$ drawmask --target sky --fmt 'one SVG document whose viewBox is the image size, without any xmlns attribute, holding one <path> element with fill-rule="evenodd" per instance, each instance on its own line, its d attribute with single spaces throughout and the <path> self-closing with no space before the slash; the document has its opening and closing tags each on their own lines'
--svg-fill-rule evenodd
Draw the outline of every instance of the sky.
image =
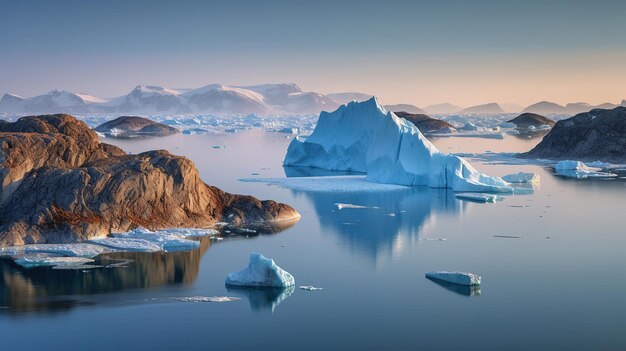
<svg viewBox="0 0 626 351">
<path fill-rule="evenodd" d="M 324 93 L 356 91 L 377 95 L 384 103 L 410 103 L 419 106 L 445 102 L 466 106 L 491 102 L 529 104 L 543 100 L 561 103 L 583 101 L 595 104 L 606 102 L 617 103 L 626 97 L 626 0 L 473 1 L 327 1 L 323 0 L 255 1 L 68 0 L 43 1 L 25 0 L 0 0 L 0 93 L 12 92 L 26 97 L 41 94 L 56 88 L 106 97 L 125 95 L 137 84 L 151 84 L 177 88 L 194 88 L 213 83 L 231 85 L 294 82 L 304 90 Z"/>
</svg>

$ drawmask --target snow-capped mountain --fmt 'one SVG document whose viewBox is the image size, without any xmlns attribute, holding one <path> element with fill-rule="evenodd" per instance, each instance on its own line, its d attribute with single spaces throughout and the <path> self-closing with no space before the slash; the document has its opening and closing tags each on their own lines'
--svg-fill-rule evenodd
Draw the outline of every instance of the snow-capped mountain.
<svg viewBox="0 0 626 351">
<path fill-rule="evenodd" d="M 80 94 L 64 91 L 54 90 L 46 94 L 29 98 L 25 98 L 12 94 L 5 94 L 0 101 L 0 112 L 21 114 L 58 113 L 86 114 L 95 113 L 152 114 L 173 114 L 196 113 L 222 114 L 317 114 L 322 110 L 330 111 L 336 109 L 340 104 L 326 95 L 313 92 L 304 92 L 296 84 L 288 83 L 286 84 L 268 84 L 249 86 L 228 86 L 220 84 L 213 84 L 195 89 L 176 89 L 153 85 L 138 85 L 129 94 L 111 99 L 101 99 L 85 94 Z"/>
<path fill-rule="evenodd" d="M 12 94 L 5 94 L 0 101 L 0 112 L 17 113 L 56 113 L 63 112 L 68 113 L 81 114 L 90 112 L 93 107 L 107 102 L 106 101 L 86 94 L 70 92 L 56 89 L 44 94 L 29 98 L 25 98 Z"/>
</svg>

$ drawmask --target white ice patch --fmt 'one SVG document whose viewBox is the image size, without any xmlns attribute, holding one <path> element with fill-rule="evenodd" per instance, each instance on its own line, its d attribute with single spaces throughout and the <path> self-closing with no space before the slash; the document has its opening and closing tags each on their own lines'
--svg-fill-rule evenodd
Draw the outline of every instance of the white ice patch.
<svg viewBox="0 0 626 351">
<path fill-rule="evenodd" d="M 296 137 L 290 144 L 284 162 L 285 166 L 302 166 L 333 170 L 362 172 L 367 174 L 367 180 L 378 183 L 395 184 L 410 186 L 426 185 L 431 187 L 450 188 L 456 191 L 495 192 L 513 192 L 513 187 L 499 177 L 491 177 L 478 172 L 466 161 L 460 157 L 444 154 L 431 144 L 413 124 L 384 109 L 375 97 L 365 102 L 352 102 L 331 113 L 321 112 L 315 131 L 305 140 Z"/>
<path fill-rule="evenodd" d="M 539 182 L 540 178 L 537 174 L 533 173 L 529 173 L 519 172 L 520 173 L 513 174 L 509 174 L 502 177 L 502 179 L 510 183 L 535 183 Z"/>
<path fill-rule="evenodd" d="M 477 285 L 481 285 L 481 276 L 472 273 L 449 271 L 433 271 L 425 274 L 426 277 L 429 278 L 443 281 L 455 284 L 468 286 Z"/>
<path fill-rule="evenodd" d="M 344 203 L 335 203 L 335 207 L 336 206 L 338 210 L 347 209 L 365 209 L 369 207 L 365 206 L 359 205 Z"/>
<path fill-rule="evenodd" d="M 497 201 L 502 199 L 502 198 L 498 196 L 493 194 L 481 193 L 459 193 L 454 195 L 456 198 L 462 200 L 467 200 L 476 202 L 487 203 L 494 203 Z"/>
<path fill-rule="evenodd" d="M 26 268 L 42 266 L 74 266 L 83 265 L 94 262 L 94 260 L 89 258 L 81 257 L 70 257 L 54 256 L 47 253 L 35 253 L 31 254 L 25 254 L 20 257 L 15 259 L 15 263 Z"/>
<path fill-rule="evenodd" d="M 308 177 L 274 178 L 245 178 L 239 180 L 245 182 L 260 182 L 279 186 L 290 189 L 303 191 L 316 192 L 374 192 L 383 191 L 406 190 L 406 186 L 391 184 L 372 183 L 366 180 L 366 176 L 360 175 L 356 176 L 330 176 Z"/>
<path fill-rule="evenodd" d="M 19 246 L 6 247 L 0 248 L 0 256 L 12 256 L 14 257 L 19 255 L 35 253 L 45 253 L 63 256 L 81 257 L 92 258 L 107 251 L 113 251 L 101 246 L 87 243 L 72 243 L 68 244 L 34 244 Z"/>
<path fill-rule="evenodd" d="M 556 174 L 561 176 L 580 179 L 589 178 L 605 178 L 616 177 L 617 174 L 606 172 L 602 172 L 602 168 L 591 167 L 580 161 L 565 160 L 563 161 L 559 161 L 555 166 Z"/>
<path fill-rule="evenodd" d="M 189 297 L 175 297 L 171 299 L 182 302 L 211 302 L 215 303 L 239 301 L 242 298 L 227 296 L 191 296 Z"/>
<path fill-rule="evenodd" d="M 89 241 L 95 244 L 114 249 L 123 251 L 134 252 L 156 252 L 164 250 L 160 244 L 145 240 L 141 239 L 130 238 L 116 237 L 107 237 L 103 238 L 93 239 Z"/>
<path fill-rule="evenodd" d="M 324 289 L 322 288 L 306 285 L 304 286 L 302 286 L 298 287 L 302 290 L 311 291 L 319 291 Z"/>
<path fill-rule="evenodd" d="M 272 287 L 286 287 L 295 285 L 295 280 L 293 276 L 276 265 L 273 260 L 265 257 L 259 253 L 251 253 L 248 266 L 241 271 L 228 274 L 225 282 L 226 285 L 241 286 Z"/>
<path fill-rule="evenodd" d="M 158 245 L 160 249 L 156 251 L 164 250 L 165 251 L 187 251 L 199 247 L 200 243 L 197 241 L 185 239 L 188 233 L 187 231 L 181 231 L 177 229 L 172 230 L 152 231 L 142 228 L 138 228 L 127 233 L 113 234 L 116 239 L 120 239 L 141 240 Z"/>
</svg>

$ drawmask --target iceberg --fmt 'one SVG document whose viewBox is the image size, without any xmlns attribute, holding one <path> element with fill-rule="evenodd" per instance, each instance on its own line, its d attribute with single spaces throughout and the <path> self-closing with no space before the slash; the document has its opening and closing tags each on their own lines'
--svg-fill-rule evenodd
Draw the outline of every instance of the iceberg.
<svg viewBox="0 0 626 351">
<path fill-rule="evenodd" d="M 434 147 L 412 123 L 385 110 L 374 96 L 369 100 L 362 102 L 352 102 L 331 113 L 324 112 L 320 114 L 317 126 L 311 135 L 306 139 L 296 138 L 290 143 L 284 162 L 284 166 L 302 166 L 341 171 L 350 171 L 366 173 L 367 180 L 372 182 L 413 186 L 427 186 L 439 188 L 451 188 L 456 191 L 493 192 L 514 192 L 514 188 L 507 182 L 497 177 L 492 177 L 479 173 L 465 160 L 457 156 L 444 154 Z"/>
<path fill-rule="evenodd" d="M 286 287 L 295 285 L 295 280 L 293 276 L 276 265 L 273 260 L 265 257 L 259 253 L 251 253 L 248 266 L 241 271 L 228 274 L 225 283 L 226 285 L 237 286 L 266 287 Z"/>
<path fill-rule="evenodd" d="M 481 276 L 471 273 L 452 271 L 433 271 L 425 274 L 426 278 L 443 281 L 450 283 L 467 286 L 480 285 L 481 283 Z"/>
<path fill-rule="evenodd" d="M 533 173 L 529 173 L 519 172 L 520 173 L 513 174 L 509 174 L 502 177 L 502 179 L 510 183 L 534 183 L 539 182 L 540 178 L 537 174 Z"/>
<path fill-rule="evenodd" d="M 557 162 L 555 166 L 556 174 L 561 176 L 580 179 L 589 178 L 605 178 L 616 177 L 617 174 L 606 172 L 602 172 L 602 168 L 590 167 L 584 163 L 580 161 L 566 160 Z M 597 161 L 593 164 L 598 164 Z"/>
</svg>

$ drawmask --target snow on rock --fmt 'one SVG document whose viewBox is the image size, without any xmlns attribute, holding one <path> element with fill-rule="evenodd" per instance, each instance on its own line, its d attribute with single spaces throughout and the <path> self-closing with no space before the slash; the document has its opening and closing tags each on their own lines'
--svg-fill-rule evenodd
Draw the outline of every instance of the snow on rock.
<svg viewBox="0 0 626 351">
<path fill-rule="evenodd" d="M 532 183 L 539 182 L 540 178 L 537 174 L 533 173 L 529 173 L 519 172 L 520 173 L 513 174 L 509 174 L 502 177 L 502 179 L 510 183 Z"/>
<path fill-rule="evenodd" d="M 467 200 L 476 202 L 489 203 L 494 203 L 501 198 L 496 195 L 492 194 L 480 193 L 459 193 L 454 195 L 456 198 L 462 200 Z"/>
<path fill-rule="evenodd" d="M 584 163 L 580 161 L 566 160 L 557 162 L 555 166 L 556 174 L 561 176 L 580 179 L 589 178 L 603 178 L 616 177 L 617 175 L 613 173 L 605 172 L 601 172 L 602 168 L 590 167 Z M 597 161 L 593 163 L 598 164 Z"/>
<path fill-rule="evenodd" d="M 433 187 L 450 188 L 456 191 L 502 192 L 514 192 L 514 187 L 500 178 L 487 176 L 478 172 L 466 161 L 460 157 L 444 154 L 432 145 L 412 123 L 398 117 L 393 113 L 385 111 L 376 98 L 363 102 L 352 102 L 331 113 L 321 112 L 315 131 L 305 140 L 296 137 L 290 144 L 284 162 L 284 166 L 305 166 L 333 170 L 353 171 L 366 173 L 368 181 L 413 186 L 424 185 Z"/>
<path fill-rule="evenodd" d="M 265 257 L 259 253 L 251 253 L 248 266 L 241 271 L 228 274 L 225 282 L 226 285 L 241 286 L 270 287 L 286 287 L 295 285 L 295 280 L 293 276 L 276 265 L 273 260 Z"/>
<path fill-rule="evenodd" d="M 468 286 L 479 285 L 481 284 L 481 276 L 471 273 L 451 271 L 433 271 L 425 274 L 426 277 L 432 279 L 439 280 L 455 284 Z"/>
</svg>

